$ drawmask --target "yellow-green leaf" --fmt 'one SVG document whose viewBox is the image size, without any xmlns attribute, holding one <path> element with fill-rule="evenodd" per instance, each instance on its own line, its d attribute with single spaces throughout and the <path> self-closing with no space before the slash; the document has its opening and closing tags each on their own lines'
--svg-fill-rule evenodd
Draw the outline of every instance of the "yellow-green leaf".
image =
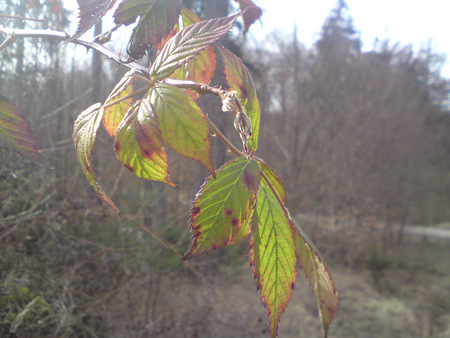
<svg viewBox="0 0 450 338">
<path fill-rule="evenodd" d="M 85 175 L 90 183 L 101 199 L 102 199 L 110 205 L 119 216 L 120 214 L 118 209 L 100 185 L 97 178 L 94 173 L 93 163 L 93 153 L 97 134 L 103 118 L 103 110 L 100 103 L 96 103 L 85 110 L 79 115 L 74 124 L 73 138 L 77 156 Z"/>
<path fill-rule="evenodd" d="M 103 124 L 105 129 L 110 136 L 113 137 L 115 136 L 118 127 L 131 107 L 133 103 L 133 99 L 130 97 L 104 109 Z M 112 98 L 107 99 L 106 103 L 110 103 L 125 97 L 131 94 L 133 89 L 130 82 L 126 87 L 121 90 L 117 95 Z"/>
<path fill-rule="evenodd" d="M 149 99 L 143 99 L 135 104 L 130 110 L 118 128 L 116 135 L 115 150 L 119 159 L 125 166 L 128 169 L 137 176 L 142 178 L 164 182 L 174 186 L 174 184 L 170 181 L 167 157 L 156 118 L 150 103 Z"/>
<path fill-rule="evenodd" d="M 188 251 L 181 259 L 186 260 L 201 254 L 206 253 L 234 242 L 241 228 L 246 225 L 249 217 L 259 188 L 260 176 L 260 172 L 256 161 L 252 160 L 249 162 L 245 157 L 240 157 L 227 163 L 218 170 L 216 178 L 210 177 L 206 180 L 199 192 L 197 194 L 191 212 L 191 228 L 193 236 L 193 241 Z M 241 233 L 240 236 L 244 237 L 246 233 Z"/>
<path fill-rule="evenodd" d="M 194 100 L 183 91 L 171 85 L 163 83 L 158 83 L 150 92 L 150 100 L 156 114 L 163 139 L 168 145 L 180 154 L 187 157 L 198 161 L 204 165 L 214 177 L 215 174 L 210 155 L 211 148 L 209 131 L 205 117 Z"/>
<path fill-rule="evenodd" d="M 294 242 L 288 219 L 281 206 L 271 190 L 267 187 L 261 186 L 259 190 L 252 223 L 251 228 L 252 237 L 251 242 L 251 263 L 254 267 L 254 273 L 258 288 L 261 290 L 261 296 L 269 313 L 270 321 L 271 336 L 276 338 L 279 322 L 290 300 L 297 274 L 296 269 L 296 259 L 294 247 Z"/>
</svg>

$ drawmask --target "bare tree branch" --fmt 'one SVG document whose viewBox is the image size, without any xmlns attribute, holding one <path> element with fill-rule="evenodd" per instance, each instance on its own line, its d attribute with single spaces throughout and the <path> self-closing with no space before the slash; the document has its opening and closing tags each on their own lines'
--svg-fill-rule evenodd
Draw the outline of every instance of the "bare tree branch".
<svg viewBox="0 0 450 338">
<path fill-rule="evenodd" d="M 53 30 L 25 29 L 12 29 L 0 25 L 0 34 L 4 36 L 8 41 L 19 38 L 48 38 L 62 40 L 64 45 L 70 37 L 67 33 Z M 102 54 L 107 58 L 112 60 L 121 65 L 131 69 L 136 69 L 141 73 L 147 75 L 149 70 L 145 67 L 135 62 L 127 62 L 121 59 L 120 55 L 101 44 L 96 42 L 91 42 L 77 38 L 78 39 L 71 40 L 70 42 L 90 48 L 94 49 Z"/>
</svg>

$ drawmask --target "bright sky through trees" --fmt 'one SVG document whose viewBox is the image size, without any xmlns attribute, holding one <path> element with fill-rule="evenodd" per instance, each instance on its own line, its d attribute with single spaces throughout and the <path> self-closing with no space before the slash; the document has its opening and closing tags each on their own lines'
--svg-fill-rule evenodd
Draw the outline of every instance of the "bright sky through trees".
<svg viewBox="0 0 450 338">
<path fill-rule="evenodd" d="M 420 47 L 426 47 L 430 41 L 433 52 L 450 55 L 450 21 L 448 17 L 450 10 L 450 0 L 430 0 L 426 1 L 410 0 L 380 0 L 376 1 L 346 0 L 349 10 L 349 14 L 353 17 L 355 30 L 360 31 L 364 49 L 370 49 L 376 37 L 382 41 L 388 39 L 393 43 L 398 42 L 403 46 L 413 44 L 415 51 Z M 309 47 L 318 39 L 322 25 L 332 9 L 336 6 L 337 0 L 322 0 L 318 1 L 302 0 L 293 1 L 289 0 L 256 0 L 255 3 L 262 8 L 264 12 L 261 23 L 257 24 L 250 29 L 257 39 L 275 30 L 288 34 L 293 32 L 295 24 L 297 28 L 297 35 L 300 41 Z M 443 71 L 443 76 L 450 77 L 450 60 L 447 58 Z"/>
<path fill-rule="evenodd" d="M 426 1 L 410 0 L 380 0 L 376 1 L 346 0 L 350 14 L 354 21 L 354 28 L 361 33 L 363 48 L 367 50 L 371 49 L 376 38 L 382 41 L 388 39 L 392 44 L 399 42 L 402 46 L 413 45 L 416 52 L 420 47 L 427 47 L 430 42 L 432 49 L 436 53 L 448 55 L 442 71 L 445 77 L 450 78 L 450 39 L 448 35 L 450 31 L 450 21 L 448 17 L 450 10 L 450 0 L 430 0 Z M 292 34 L 295 25 L 297 29 L 297 35 L 301 43 L 310 46 L 319 38 L 321 27 L 332 9 L 336 6 L 338 0 L 322 0 L 318 1 L 302 0 L 254 0 L 254 2 L 264 10 L 262 20 L 251 27 L 250 32 L 257 40 L 263 39 L 268 34 L 274 31 L 278 31 L 284 34 Z M 75 1 L 64 0 L 65 8 L 75 11 L 77 6 Z"/>
</svg>

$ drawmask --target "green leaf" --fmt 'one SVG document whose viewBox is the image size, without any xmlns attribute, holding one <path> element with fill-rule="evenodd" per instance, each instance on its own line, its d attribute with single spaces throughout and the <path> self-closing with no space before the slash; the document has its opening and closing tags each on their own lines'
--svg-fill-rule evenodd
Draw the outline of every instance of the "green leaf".
<svg viewBox="0 0 450 338">
<path fill-rule="evenodd" d="M 289 223 L 283 209 L 271 190 L 269 188 L 261 186 L 258 195 L 251 227 L 252 236 L 251 243 L 251 263 L 254 267 L 254 273 L 258 288 L 261 290 L 261 296 L 269 313 L 270 319 L 271 336 L 276 337 L 279 322 L 290 300 L 292 294 L 297 273 L 296 270 L 296 259 L 293 239 Z"/>
<path fill-rule="evenodd" d="M 282 202 L 284 204 L 286 200 L 286 189 L 282 181 L 281 180 L 273 170 L 270 166 L 263 162 L 258 162 L 258 163 L 263 174 L 267 179 L 272 187 L 274 188 L 275 192 Z M 262 180 L 262 185 L 265 186 L 269 187 L 268 183 L 264 180 Z"/>
<path fill-rule="evenodd" d="M 18 153 L 25 158 L 30 160 L 42 166 L 45 166 L 42 161 L 38 149 L 37 141 L 34 133 L 27 121 L 18 110 L 8 99 L 1 95 L 0 96 L 0 140 L 2 140 L 14 151 Z"/>
<path fill-rule="evenodd" d="M 213 19 L 199 22 L 185 28 L 179 32 L 167 42 L 153 64 L 149 72 L 151 77 L 160 80 L 168 77 L 178 68 L 194 57 L 203 50 L 225 35 L 231 28 L 233 23 L 240 14 L 237 14 L 232 16 Z"/>
<path fill-rule="evenodd" d="M 134 29 L 129 43 L 127 49 L 128 54 L 134 59 L 140 59 L 150 47 L 159 43 L 163 38 L 167 36 L 177 23 L 182 7 L 182 0 L 125 0 L 119 6 L 114 15 L 116 25 L 117 24 L 129 25 L 135 22 L 139 16 L 139 20 L 137 25 Z"/>
<path fill-rule="evenodd" d="M 305 275 L 313 289 L 318 305 L 319 315 L 321 320 L 323 333 L 324 337 L 327 337 L 328 331 L 331 323 L 337 311 L 339 303 L 339 296 L 332 279 L 331 274 L 325 262 L 320 255 L 317 249 L 312 242 L 291 216 L 290 223 L 291 229 L 294 240 L 296 254 L 300 265 L 303 270 Z"/>
<path fill-rule="evenodd" d="M 252 125 L 252 135 L 249 140 L 248 143 L 250 150 L 256 150 L 258 145 L 258 140 L 260 124 L 260 108 L 256 92 L 255 86 L 249 71 L 240 58 L 235 55 L 224 47 L 220 47 L 219 50 L 224 63 L 224 71 L 228 85 L 238 93 L 240 99 L 244 106 L 244 109 L 251 121 Z"/>
<path fill-rule="evenodd" d="M 124 164 L 126 168 L 139 177 L 152 180 L 161 181 L 169 184 L 175 186 L 169 179 L 169 174 L 167 157 L 156 118 L 150 103 L 149 99 L 143 99 L 134 105 L 118 128 L 116 135 L 115 150 L 120 161 Z"/>
<path fill-rule="evenodd" d="M 119 125 L 123 120 L 128 111 L 131 107 L 133 103 L 132 97 L 119 102 L 111 106 L 104 109 L 103 124 L 105 129 L 110 136 L 113 137 L 116 135 L 116 132 Z M 125 97 L 126 96 L 131 94 L 133 90 L 131 82 L 127 84 L 128 85 L 115 95 L 111 98 L 111 94 L 106 101 L 106 103 L 110 103 L 114 101 Z"/>
<path fill-rule="evenodd" d="M 121 215 L 118 209 L 100 185 L 94 173 L 94 169 L 92 164 L 93 158 L 92 159 L 97 134 L 103 118 L 103 109 L 101 109 L 101 103 L 96 103 L 88 108 L 79 115 L 74 124 L 73 140 L 79 162 L 89 182 L 102 200 L 103 200 L 111 206 L 118 215 Z"/>
<path fill-rule="evenodd" d="M 196 103 L 183 91 L 171 85 L 163 83 L 158 83 L 150 92 L 150 100 L 156 114 L 163 139 L 168 145 L 180 154 L 187 157 L 198 161 L 204 165 L 214 177 L 215 174 L 210 155 L 211 148 L 209 131 L 205 117 Z"/>
<path fill-rule="evenodd" d="M 206 180 L 199 192 L 197 194 L 190 214 L 191 222 L 191 228 L 193 236 L 193 241 L 188 251 L 181 259 L 186 260 L 199 255 L 233 243 L 240 230 L 247 222 L 250 215 L 259 188 L 260 178 L 260 172 L 256 161 L 252 160 L 250 162 L 244 157 L 240 157 L 228 162 L 218 170 L 216 178 L 210 177 Z"/>
</svg>

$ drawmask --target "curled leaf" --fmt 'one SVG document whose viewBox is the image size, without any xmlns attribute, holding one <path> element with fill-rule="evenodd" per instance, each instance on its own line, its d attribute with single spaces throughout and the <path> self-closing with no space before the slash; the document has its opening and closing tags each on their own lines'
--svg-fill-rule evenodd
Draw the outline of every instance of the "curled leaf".
<svg viewBox="0 0 450 338">
<path fill-rule="evenodd" d="M 329 268 L 312 242 L 291 216 L 289 221 L 294 241 L 296 254 L 300 265 L 304 272 L 305 276 L 313 289 L 317 301 L 319 314 L 322 326 L 323 336 L 327 337 L 329 328 L 338 308 L 339 302 L 339 297 L 330 273 Z"/>
<path fill-rule="evenodd" d="M 240 58 L 235 55 L 224 47 L 220 47 L 219 49 L 224 65 L 224 72 L 226 76 L 226 80 L 229 86 L 238 93 L 240 99 L 243 105 L 244 110 L 250 119 L 251 123 L 251 136 L 248 142 L 250 150 L 256 150 L 258 145 L 258 141 L 260 122 L 260 108 L 254 84 L 249 71 Z"/>
<path fill-rule="evenodd" d="M 102 200 L 109 204 L 118 215 L 121 215 L 118 209 L 100 185 L 97 178 L 94 173 L 93 163 L 93 152 L 94 150 L 96 137 L 103 118 L 103 109 L 101 109 L 101 103 L 97 103 L 92 105 L 81 113 L 76 120 L 74 124 L 73 140 L 77 156 L 83 171 L 89 182 Z"/>
</svg>

